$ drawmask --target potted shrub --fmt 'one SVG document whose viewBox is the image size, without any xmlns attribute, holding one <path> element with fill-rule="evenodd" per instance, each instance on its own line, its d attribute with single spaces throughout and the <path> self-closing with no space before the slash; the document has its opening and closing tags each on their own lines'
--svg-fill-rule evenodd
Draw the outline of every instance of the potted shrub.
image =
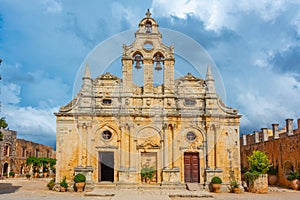
<svg viewBox="0 0 300 200">
<path fill-rule="evenodd" d="M 151 181 L 155 176 L 155 169 L 154 167 L 150 167 L 146 166 L 142 168 L 141 173 L 141 177 L 144 182 L 150 183 Z"/>
<path fill-rule="evenodd" d="M 276 185 L 277 183 L 277 177 L 278 171 L 278 167 L 271 166 L 268 171 L 267 174 L 268 172 L 268 184 L 271 185 Z"/>
<path fill-rule="evenodd" d="M 295 190 L 299 190 L 300 188 L 299 173 L 296 171 L 290 171 L 290 173 L 287 178 L 290 182 L 291 180 L 291 187 Z"/>
<path fill-rule="evenodd" d="M 267 155 L 265 153 L 258 150 L 254 150 L 250 156 L 248 158 L 249 167 L 249 171 L 245 173 L 245 180 L 247 184 L 248 188 L 248 191 L 252 192 L 261 193 L 267 193 L 268 191 L 268 184 L 267 173 L 269 169 L 272 165 L 271 165 Z"/>
<path fill-rule="evenodd" d="M 211 184 L 214 192 L 219 193 L 221 188 L 222 180 L 220 177 L 216 176 L 214 176 L 211 180 Z"/>
<path fill-rule="evenodd" d="M 60 190 L 61 192 L 65 192 L 67 190 L 68 186 L 68 184 L 66 180 L 66 179 L 65 175 L 60 183 Z"/>
<path fill-rule="evenodd" d="M 74 179 L 73 179 L 75 183 L 75 187 L 77 191 L 78 192 L 82 192 L 84 189 L 86 179 L 85 175 L 84 175 L 80 173 L 76 175 L 75 175 Z"/>
<path fill-rule="evenodd" d="M 9 177 L 10 177 L 14 178 L 15 176 L 15 172 L 11 171 L 9 173 Z"/>
<path fill-rule="evenodd" d="M 43 168 L 43 175 L 45 179 L 48 175 L 48 168 Z"/>
<path fill-rule="evenodd" d="M 230 182 L 230 185 L 233 193 L 239 193 L 240 191 L 239 185 L 237 181 L 235 180 L 234 180 Z"/>
<path fill-rule="evenodd" d="M 30 179 L 31 175 L 29 174 L 27 174 L 25 175 L 28 180 Z"/>
<path fill-rule="evenodd" d="M 55 185 L 55 178 L 54 178 L 52 179 L 51 179 L 49 183 L 47 185 L 48 189 L 51 190 L 52 190 Z"/>
</svg>

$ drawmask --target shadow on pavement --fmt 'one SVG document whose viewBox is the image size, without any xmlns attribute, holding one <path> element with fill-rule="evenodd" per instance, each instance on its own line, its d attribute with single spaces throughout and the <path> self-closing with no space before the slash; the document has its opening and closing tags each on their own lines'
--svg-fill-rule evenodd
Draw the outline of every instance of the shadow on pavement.
<svg viewBox="0 0 300 200">
<path fill-rule="evenodd" d="M 14 186 L 10 183 L 0 183 L 0 194 L 4 194 L 13 193 L 17 191 L 18 189 L 22 187 L 23 186 Z"/>
</svg>

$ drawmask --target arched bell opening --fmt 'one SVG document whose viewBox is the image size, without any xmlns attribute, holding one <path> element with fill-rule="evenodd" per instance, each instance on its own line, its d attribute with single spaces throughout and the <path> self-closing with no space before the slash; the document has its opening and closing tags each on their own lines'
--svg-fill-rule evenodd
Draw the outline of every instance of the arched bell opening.
<svg viewBox="0 0 300 200">
<path fill-rule="evenodd" d="M 153 75 L 154 81 L 154 85 L 162 85 L 164 83 L 163 78 L 163 74 L 164 74 L 163 70 L 164 66 L 164 55 L 162 53 L 158 52 L 153 56 L 153 63 L 154 71 L 155 71 Z"/>
<path fill-rule="evenodd" d="M 137 52 L 133 54 L 132 59 L 132 63 L 134 70 L 132 70 L 133 79 L 133 83 L 139 86 L 142 86 L 144 84 L 143 79 L 144 79 L 144 75 L 143 70 L 141 70 L 143 67 L 144 60 L 143 55 L 139 52 Z"/>
<path fill-rule="evenodd" d="M 145 33 L 152 33 L 152 24 L 150 20 L 147 20 L 145 26 Z"/>
</svg>

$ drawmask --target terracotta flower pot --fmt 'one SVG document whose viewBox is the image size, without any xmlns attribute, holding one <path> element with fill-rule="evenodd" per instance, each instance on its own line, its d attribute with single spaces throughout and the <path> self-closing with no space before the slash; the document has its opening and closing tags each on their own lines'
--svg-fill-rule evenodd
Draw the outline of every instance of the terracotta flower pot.
<svg viewBox="0 0 300 200">
<path fill-rule="evenodd" d="M 299 190 L 300 188 L 300 181 L 297 179 L 293 179 L 295 180 L 291 181 L 291 186 L 293 189 L 294 190 Z"/>
<path fill-rule="evenodd" d="M 77 192 L 83 192 L 85 184 L 85 182 L 77 182 L 79 183 L 75 183 L 75 185 Z"/>
<path fill-rule="evenodd" d="M 61 192 L 66 192 L 66 188 L 61 186 L 60 189 Z"/>
<path fill-rule="evenodd" d="M 233 188 L 233 192 L 238 194 L 239 192 L 240 194 L 240 188 Z"/>
<path fill-rule="evenodd" d="M 212 184 L 212 187 L 215 193 L 219 193 L 221 188 L 221 184 Z"/>
<path fill-rule="evenodd" d="M 277 175 L 268 175 L 268 184 L 271 185 L 276 185 L 277 183 Z"/>
</svg>

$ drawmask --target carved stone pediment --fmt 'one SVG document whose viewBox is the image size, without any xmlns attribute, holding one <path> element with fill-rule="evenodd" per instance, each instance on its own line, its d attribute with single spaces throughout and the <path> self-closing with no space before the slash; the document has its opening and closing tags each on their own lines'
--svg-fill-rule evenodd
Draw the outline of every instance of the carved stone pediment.
<svg viewBox="0 0 300 200">
<path fill-rule="evenodd" d="M 160 148 L 160 145 L 154 142 L 155 141 L 148 140 L 144 140 L 146 141 L 139 141 L 141 142 L 137 144 L 137 148 L 139 149 L 140 148 Z"/>
<path fill-rule="evenodd" d="M 183 82 L 185 80 L 190 81 L 197 81 L 201 80 L 201 79 L 194 76 L 190 73 L 186 73 L 188 74 L 180 78 Z"/>
<path fill-rule="evenodd" d="M 98 78 L 101 80 L 118 80 L 119 78 L 118 77 L 113 75 L 108 72 L 105 73 Z"/>
</svg>

